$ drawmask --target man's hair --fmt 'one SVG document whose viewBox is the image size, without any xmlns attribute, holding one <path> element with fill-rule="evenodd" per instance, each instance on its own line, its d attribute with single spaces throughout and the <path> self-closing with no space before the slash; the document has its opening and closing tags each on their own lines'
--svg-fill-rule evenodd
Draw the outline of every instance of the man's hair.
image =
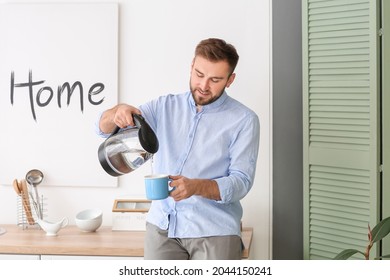
<svg viewBox="0 0 390 280">
<path fill-rule="evenodd" d="M 215 38 L 210 38 L 201 41 L 197 46 L 195 50 L 195 56 L 200 56 L 212 62 L 225 61 L 229 64 L 230 70 L 231 75 L 234 71 L 239 59 L 239 56 L 234 46 L 225 42 L 224 40 Z"/>
</svg>

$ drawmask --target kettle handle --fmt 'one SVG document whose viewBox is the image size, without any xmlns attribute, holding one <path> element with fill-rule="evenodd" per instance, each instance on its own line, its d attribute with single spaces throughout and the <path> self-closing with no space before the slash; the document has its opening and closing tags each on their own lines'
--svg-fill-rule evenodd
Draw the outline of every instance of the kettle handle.
<svg viewBox="0 0 390 280">
<path fill-rule="evenodd" d="M 133 120 L 135 124 L 136 127 L 141 128 L 143 126 L 145 126 L 146 122 L 144 118 L 143 119 L 142 115 L 138 114 L 132 114 Z"/>
<path fill-rule="evenodd" d="M 133 120 L 135 124 L 136 127 L 141 128 L 146 122 L 144 118 L 141 115 L 137 114 L 132 114 Z M 117 125 L 111 133 L 109 137 L 111 137 L 118 133 L 121 128 L 118 126 Z"/>
<path fill-rule="evenodd" d="M 138 135 L 141 146 L 148 152 L 153 154 L 157 152 L 159 147 L 159 143 L 157 138 L 153 130 L 142 116 L 138 114 L 133 114 L 133 119 L 135 124 L 139 129 Z"/>
<path fill-rule="evenodd" d="M 119 126 L 116 126 L 112 132 L 111 133 L 109 137 L 107 138 L 109 138 L 113 136 L 119 132 L 120 128 Z"/>
</svg>

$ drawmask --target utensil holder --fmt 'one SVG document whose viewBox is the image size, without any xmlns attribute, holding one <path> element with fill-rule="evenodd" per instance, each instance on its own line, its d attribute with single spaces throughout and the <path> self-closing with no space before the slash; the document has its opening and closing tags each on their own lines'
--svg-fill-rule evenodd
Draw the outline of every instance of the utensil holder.
<svg viewBox="0 0 390 280">
<path fill-rule="evenodd" d="M 41 229 L 37 222 L 37 219 L 40 218 L 42 219 L 47 216 L 46 210 L 47 204 L 46 198 L 44 196 L 40 196 L 40 206 L 36 205 L 36 202 L 27 194 L 17 195 L 17 225 L 24 229 L 33 228 Z M 41 209 L 41 211 L 38 210 Z M 38 213 L 41 212 L 41 216 L 40 213 Z"/>
</svg>

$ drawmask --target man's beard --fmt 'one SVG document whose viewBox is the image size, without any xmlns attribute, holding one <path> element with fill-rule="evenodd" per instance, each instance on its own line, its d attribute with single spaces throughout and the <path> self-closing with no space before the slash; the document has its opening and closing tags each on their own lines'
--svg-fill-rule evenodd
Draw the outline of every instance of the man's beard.
<svg viewBox="0 0 390 280">
<path fill-rule="evenodd" d="M 225 87 L 220 91 L 218 95 L 215 96 L 210 99 L 202 98 L 195 94 L 195 91 L 198 90 L 199 92 L 198 88 L 193 88 L 190 83 L 190 89 L 194 100 L 197 106 L 198 105 L 204 106 L 212 103 L 216 101 L 223 93 L 225 89 Z M 208 91 L 205 92 L 208 93 Z"/>
</svg>

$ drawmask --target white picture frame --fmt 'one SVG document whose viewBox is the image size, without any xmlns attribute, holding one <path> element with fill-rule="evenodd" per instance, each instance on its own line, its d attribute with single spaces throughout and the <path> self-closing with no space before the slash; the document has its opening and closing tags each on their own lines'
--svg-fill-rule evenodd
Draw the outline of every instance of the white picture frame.
<svg viewBox="0 0 390 280">
<path fill-rule="evenodd" d="M 65 186 L 77 186 L 114 187 L 118 185 L 118 179 L 107 174 L 100 165 L 97 154 L 98 147 L 103 140 L 94 132 L 94 125 L 100 112 L 118 103 L 118 3 L 64 3 L 10 4 L 0 4 L 0 123 L 0 183 L 10 185 L 15 178 L 23 178 L 30 169 L 40 169 L 45 175 L 42 185 Z"/>
</svg>

